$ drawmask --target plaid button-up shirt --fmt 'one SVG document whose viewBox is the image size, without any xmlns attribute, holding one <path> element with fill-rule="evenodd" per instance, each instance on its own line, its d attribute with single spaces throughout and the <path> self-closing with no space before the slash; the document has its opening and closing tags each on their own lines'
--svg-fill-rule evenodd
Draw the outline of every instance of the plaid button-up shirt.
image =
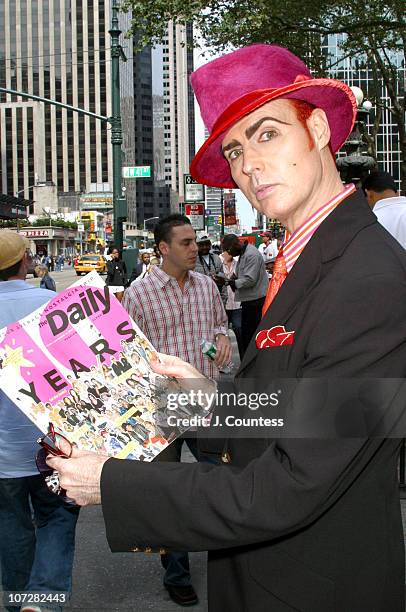
<svg viewBox="0 0 406 612">
<path fill-rule="evenodd" d="M 134 284 L 125 291 L 122 305 L 159 352 L 177 356 L 192 365 L 209 378 L 218 378 L 218 370 L 215 364 L 202 353 L 200 344 L 203 339 L 214 342 L 217 334 L 227 334 L 227 318 L 218 289 L 211 278 L 196 272 L 189 272 L 183 291 L 176 280 L 163 271 L 160 267 L 154 265 L 148 276 Z"/>
</svg>

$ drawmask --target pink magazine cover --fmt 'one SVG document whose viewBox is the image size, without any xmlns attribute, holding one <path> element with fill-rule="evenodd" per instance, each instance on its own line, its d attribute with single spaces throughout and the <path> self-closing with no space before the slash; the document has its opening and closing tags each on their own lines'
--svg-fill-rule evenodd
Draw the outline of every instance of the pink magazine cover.
<svg viewBox="0 0 406 612">
<path fill-rule="evenodd" d="M 27 317 L 0 330 L 0 387 L 12 400 L 44 433 L 51 421 L 57 430 L 82 449 L 106 452 L 116 457 L 150 461 L 187 428 L 168 427 L 167 393 L 177 390 L 176 383 L 153 372 L 149 364 L 151 356 L 157 352 L 95 271 L 91 272 Z M 197 406 L 182 407 L 182 416 L 207 415 L 205 411 Z"/>
</svg>

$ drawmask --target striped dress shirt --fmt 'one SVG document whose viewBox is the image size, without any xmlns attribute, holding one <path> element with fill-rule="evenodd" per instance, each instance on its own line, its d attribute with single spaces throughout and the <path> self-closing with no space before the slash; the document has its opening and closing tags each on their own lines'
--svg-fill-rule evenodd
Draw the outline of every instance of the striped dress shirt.
<svg viewBox="0 0 406 612">
<path fill-rule="evenodd" d="M 195 272 L 189 271 L 183 291 L 174 277 L 170 276 L 158 266 L 154 266 L 146 277 L 129 287 L 124 294 L 122 305 L 159 352 L 177 356 L 194 366 L 207 377 L 217 379 L 219 374 L 216 365 L 202 353 L 200 344 L 203 339 L 214 342 L 217 334 L 227 334 L 227 318 L 217 286 L 210 277 Z"/>
<path fill-rule="evenodd" d="M 286 231 L 284 244 L 282 245 L 283 255 L 286 265 L 287 273 L 289 273 L 305 247 L 315 232 L 321 224 L 336 207 L 346 198 L 351 194 L 356 191 L 355 185 L 351 183 L 345 186 L 344 190 L 342 191 L 312 214 L 294 233 L 290 235 Z"/>
</svg>

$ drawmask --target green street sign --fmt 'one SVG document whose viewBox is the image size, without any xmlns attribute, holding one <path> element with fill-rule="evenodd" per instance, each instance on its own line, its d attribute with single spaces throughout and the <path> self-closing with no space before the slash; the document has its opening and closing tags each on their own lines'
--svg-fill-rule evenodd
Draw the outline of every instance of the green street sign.
<svg viewBox="0 0 406 612">
<path fill-rule="evenodd" d="M 122 178 L 151 178 L 151 166 L 137 166 L 135 167 L 122 167 Z"/>
<path fill-rule="evenodd" d="M 212 215 L 206 217 L 206 224 L 209 228 L 209 226 L 214 226 L 214 216 L 210 216 Z"/>
</svg>

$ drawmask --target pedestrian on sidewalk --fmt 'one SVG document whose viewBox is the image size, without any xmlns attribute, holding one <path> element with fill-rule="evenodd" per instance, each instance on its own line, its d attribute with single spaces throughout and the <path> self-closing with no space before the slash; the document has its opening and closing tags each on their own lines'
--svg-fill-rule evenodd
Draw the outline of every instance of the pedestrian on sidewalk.
<svg viewBox="0 0 406 612">
<path fill-rule="evenodd" d="M 107 263 L 107 270 L 106 285 L 115 287 L 116 292 L 115 293 L 116 298 L 121 302 L 124 293 L 124 289 L 127 283 L 127 273 L 126 266 L 120 255 L 119 250 L 113 246 L 110 250 L 110 259 Z"/>
<path fill-rule="evenodd" d="M 393 178 L 389 173 L 381 171 L 376 171 L 371 173 L 363 180 L 362 187 L 371 208 L 381 224 L 394 236 L 402 246 L 406 249 L 406 197 L 399 195 Z"/>
<path fill-rule="evenodd" d="M 212 278 L 194 271 L 198 250 L 195 232 L 188 218 L 179 214 L 174 214 L 160 220 L 154 230 L 155 241 L 162 255 L 162 266 L 153 266 L 146 276 L 131 285 L 125 292 L 123 306 L 158 351 L 168 352 L 188 360 L 201 372 L 213 379 L 219 379 L 219 368 L 229 363 L 231 356 L 231 347 L 227 332 L 227 319 L 219 292 Z M 191 582 L 188 553 L 183 550 L 174 550 L 160 557 L 165 570 L 164 583 L 172 600 L 181 605 L 191 605 L 199 601 Z M 157 460 L 161 462 L 180 462 L 183 443 L 187 444 L 196 458 L 207 461 L 207 456 L 198 457 L 195 437 L 187 436 L 178 438 L 159 455 Z M 208 340 L 217 345 L 216 360 L 212 361 L 201 352 L 201 340 Z M 217 455 L 213 452 L 213 459 L 217 460 Z"/>
<path fill-rule="evenodd" d="M 59 593 L 71 594 L 75 530 L 79 508 L 63 503 L 60 498 L 49 491 L 43 478 L 38 472 L 35 457 L 39 447 L 36 440 L 43 434 L 14 403 L 12 398 L 8 397 L 0 389 L 0 555 L 2 586 L 4 592 L 30 591 L 55 596 L 54 602 L 46 603 L 46 610 L 61 611 L 63 605 L 57 601 Z M 9 230 L 0 230 L 0 328 L 23 318 L 56 296 L 53 291 L 32 286 L 25 282 L 27 271 L 26 241 L 18 234 Z M 5 609 L 11 612 L 17 612 L 21 606 L 6 605 Z M 21 611 L 36 608 L 22 605 Z"/>
<path fill-rule="evenodd" d="M 354 184 L 343 185 L 334 158 L 353 130 L 358 111 L 355 96 L 347 84 L 334 79 L 314 78 L 302 60 L 278 45 L 258 44 L 234 50 L 198 68 L 190 77 L 209 136 L 192 161 L 190 173 L 197 182 L 224 188 L 239 188 L 261 215 L 280 221 L 287 233 L 277 258 L 260 320 L 235 379 L 235 410 L 238 415 L 239 399 L 248 401 L 239 438 L 233 426 L 227 428 L 228 446 L 225 465 L 143 463 L 87 454 L 74 449 L 71 459 L 52 458 L 47 462 L 60 473 L 62 487 L 80 504 L 101 503 L 110 547 L 118 553 L 141 547 L 182 547 L 196 551 L 208 550 L 208 611 L 305 612 L 402 612 L 405 608 L 405 557 L 398 484 L 398 454 L 405 433 L 406 323 L 406 253 L 402 246 L 383 228 Z M 165 356 L 153 366 L 156 372 L 176 377 L 185 390 L 191 378 L 213 390 L 216 386 L 190 365 L 172 356 Z M 249 404 L 251 396 L 273 391 L 277 397 L 277 406 L 260 409 Z M 258 428 L 252 416 L 284 416 L 280 428 Z M 216 408 L 214 416 L 227 426 L 227 418 Z"/>
<path fill-rule="evenodd" d="M 198 255 L 195 268 L 195 271 L 211 277 L 215 283 L 220 293 L 224 306 L 226 304 L 228 297 L 227 289 L 225 285 L 225 279 L 222 262 L 218 254 L 212 252 L 212 244 L 210 238 L 206 235 L 199 235 L 196 240 L 198 248 Z"/>
<path fill-rule="evenodd" d="M 129 285 L 136 281 L 140 280 L 146 276 L 150 272 L 151 264 L 150 260 L 151 258 L 150 253 L 144 250 L 139 257 L 140 261 L 137 263 L 132 271 L 129 281 Z"/>
<path fill-rule="evenodd" d="M 238 257 L 238 262 L 236 267 L 235 274 L 226 281 L 226 285 L 235 291 L 235 299 L 241 303 L 242 313 L 242 347 L 244 354 L 248 346 L 262 317 L 262 310 L 269 283 L 268 276 L 263 258 L 257 248 L 247 242 L 243 244 L 235 234 L 227 234 L 222 241 L 223 250 L 233 257 Z"/>
<path fill-rule="evenodd" d="M 242 320 L 241 315 L 242 311 L 240 302 L 235 299 L 235 293 L 230 286 L 226 286 L 227 294 L 227 300 L 225 306 L 228 322 L 235 334 L 236 338 L 240 360 L 242 360 L 243 354 L 244 353 L 242 339 Z M 238 259 L 231 256 L 227 251 L 223 251 L 220 256 L 221 259 L 226 280 L 229 279 L 234 278 L 236 270 Z"/>
<path fill-rule="evenodd" d="M 37 275 L 40 279 L 40 288 L 50 290 L 56 292 L 56 285 L 54 279 L 50 275 L 47 266 L 43 264 L 39 264 L 35 269 Z"/>
<path fill-rule="evenodd" d="M 278 254 L 277 241 L 273 236 L 272 232 L 268 231 L 263 232 L 259 235 L 262 239 L 262 243 L 259 245 L 258 250 L 263 257 L 266 266 L 270 262 L 274 260 Z"/>
</svg>

